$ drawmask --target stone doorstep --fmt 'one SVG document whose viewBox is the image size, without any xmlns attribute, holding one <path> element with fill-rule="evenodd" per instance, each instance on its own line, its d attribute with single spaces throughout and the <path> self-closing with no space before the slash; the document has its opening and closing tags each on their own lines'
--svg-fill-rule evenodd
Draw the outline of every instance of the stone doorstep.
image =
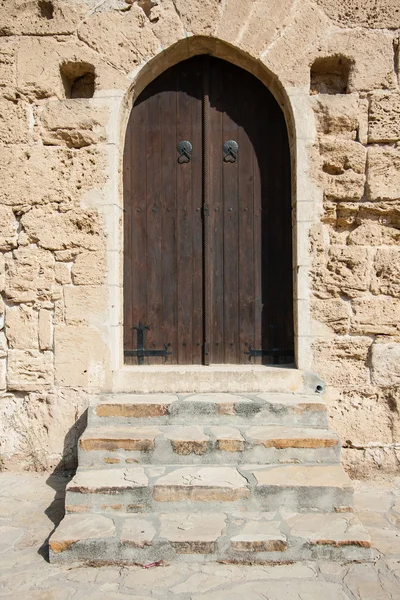
<svg viewBox="0 0 400 600">
<path fill-rule="evenodd" d="M 176 415 L 180 412 L 184 413 L 197 407 L 200 413 L 207 409 L 212 414 L 238 416 L 242 415 L 247 416 L 249 412 L 256 414 L 264 408 L 269 408 L 272 412 L 283 411 L 289 414 L 301 414 L 305 412 L 327 412 L 327 408 L 320 395 L 267 393 L 253 394 L 248 396 L 225 393 L 215 394 L 208 394 L 175 395 L 163 394 L 118 394 L 102 395 L 99 400 L 94 402 L 93 407 L 97 417 L 108 417 L 143 418 L 164 417 L 168 415 Z"/>
<path fill-rule="evenodd" d="M 286 561 L 286 553 L 295 559 L 308 558 L 321 546 L 343 550 L 337 555 L 340 560 L 346 557 L 346 549 L 350 549 L 349 560 L 357 560 L 356 548 L 368 550 L 371 546 L 370 537 L 354 514 L 317 513 L 287 514 L 275 512 L 269 513 L 246 513 L 214 513 L 202 514 L 198 513 L 121 515 L 113 518 L 97 515 L 67 515 L 50 539 L 49 543 L 52 560 L 65 557 L 71 561 L 80 560 L 96 560 L 110 547 L 113 551 L 111 560 L 134 561 L 147 560 L 151 555 L 156 561 L 160 557 L 171 558 L 175 555 L 213 555 L 213 559 L 248 559 L 249 553 L 257 560 L 257 555 L 268 560 L 268 554 L 275 560 Z M 363 553 L 362 558 L 367 559 L 369 554 Z M 96 545 L 101 550 L 97 557 Z"/>
<path fill-rule="evenodd" d="M 206 367 L 201 365 L 173 365 L 125 366 L 113 373 L 113 389 L 120 393 L 130 392 L 139 394 L 152 393 L 216 393 L 257 393 L 261 390 L 268 391 L 275 393 L 284 392 L 290 393 L 305 390 L 305 380 L 304 373 L 297 369 L 289 367 L 244 364 L 240 365 L 211 365 Z"/>
<path fill-rule="evenodd" d="M 214 450 L 232 452 L 241 452 L 258 445 L 268 448 L 284 449 L 291 448 L 301 448 L 308 449 L 338 447 L 338 436 L 333 432 L 329 430 L 306 428 L 293 428 L 277 426 L 237 427 L 212 426 L 208 427 L 192 426 L 178 426 L 106 427 L 88 427 L 81 437 L 79 443 L 80 449 L 86 452 L 91 451 L 141 451 L 148 452 L 155 449 L 156 441 L 169 440 L 173 451 L 178 454 L 205 454 Z"/>
</svg>

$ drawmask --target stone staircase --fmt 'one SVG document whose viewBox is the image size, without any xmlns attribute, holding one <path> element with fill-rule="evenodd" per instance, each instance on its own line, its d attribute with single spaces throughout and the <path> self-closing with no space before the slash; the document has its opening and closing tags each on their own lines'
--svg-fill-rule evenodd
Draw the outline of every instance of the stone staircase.
<svg viewBox="0 0 400 600">
<path fill-rule="evenodd" d="M 52 562 L 127 563 L 144 563 L 162 560 L 226 560 L 235 562 L 284 561 L 324 558 L 343 560 L 368 560 L 370 556 L 370 538 L 353 512 L 353 490 L 351 482 L 340 464 L 340 442 L 337 435 L 328 429 L 327 409 L 319 394 L 269 392 L 245 394 L 220 393 L 184 394 L 119 394 L 98 396 L 91 402 L 87 428 L 79 442 L 79 469 L 67 488 L 65 518 L 50 539 L 50 558 Z"/>
</svg>

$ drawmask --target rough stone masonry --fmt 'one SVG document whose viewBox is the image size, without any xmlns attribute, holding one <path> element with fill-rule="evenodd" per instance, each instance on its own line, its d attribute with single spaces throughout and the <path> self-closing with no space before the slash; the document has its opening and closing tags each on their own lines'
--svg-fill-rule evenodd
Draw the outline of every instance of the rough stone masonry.
<svg viewBox="0 0 400 600">
<path fill-rule="evenodd" d="M 250 70 L 269 87 L 285 112 L 292 149 L 296 347 L 298 367 L 313 370 L 327 382 L 332 425 L 344 441 L 344 460 L 350 470 L 364 476 L 374 468 L 396 470 L 400 460 L 400 105 L 399 72 L 400 5 L 397 0 L 188 0 L 0 0 L 0 390 L 0 464 L 4 467 L 51 468 L 72 463 L 89 394 L 113 389 L 113 374 L 121 367 L 122 197 L 121 169 L 125 127 L 134 99 L 150 81 L 168 67 L 195 54 L 210 53 Z"/>
</svg>

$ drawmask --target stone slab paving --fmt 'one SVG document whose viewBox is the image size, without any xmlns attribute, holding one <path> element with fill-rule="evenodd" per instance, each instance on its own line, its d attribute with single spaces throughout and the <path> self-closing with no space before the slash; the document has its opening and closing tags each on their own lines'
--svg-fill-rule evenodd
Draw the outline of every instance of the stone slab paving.
<svg viewBox="0 0 400 600">
<path fill-rule="evenodd" d="M 326 600 L 398 600 L 400 596 L 400 477 L 364 482 L 355 482 L 356 494 L 355 498 L 360 518 L 372 537 L 374 549 L 374 562 L 345 564 L 328 561 L 309 562 L 275 565 L 237 565 L 213 563 L 194 563 L 174 564 L 145 569 L 138 566 L 127 567 L 111 566 L 94 567 L 74 565 L 50 565 L 47 561 L 47 539 L 62 517 L 67 478 L 46 474 L 22 474 L 0 473 L 0 600 L 212 600 Z M 339 518 L 338 529 L 344 525 Z M 131 534 L 127 528 L 126 537 Z"/>
</svg>

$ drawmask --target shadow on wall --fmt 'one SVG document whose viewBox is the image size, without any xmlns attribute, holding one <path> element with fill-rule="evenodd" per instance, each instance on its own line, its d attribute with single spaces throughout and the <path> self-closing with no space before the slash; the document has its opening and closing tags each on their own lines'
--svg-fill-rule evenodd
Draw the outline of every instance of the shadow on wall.
<svg viewBox="0 0 400 600">
<path fill-rule="evenodd" d="M 78 449 L 77 444 L 79 439 L 87 425 L 87 409 L 69 430 L 64 440 L 63 457 L 48 478 L 45 483 L 55 491 L 55 496 L 51 503 L 45 511 L 46 515 L 53 524 L 53 528 L 38 550 L 38 552 L 48 563 L 49 559 L 49 539 L 65 515 L 65 494 L 66 486 L 75 474 L 78 464 Z"/>
</svg>

